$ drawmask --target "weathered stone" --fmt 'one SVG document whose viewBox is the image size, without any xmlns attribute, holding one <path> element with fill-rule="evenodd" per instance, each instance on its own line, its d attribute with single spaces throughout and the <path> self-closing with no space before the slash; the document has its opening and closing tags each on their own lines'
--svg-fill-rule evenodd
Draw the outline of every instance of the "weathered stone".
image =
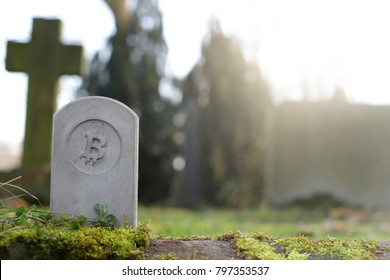
<svg viewBox="0 0 390 280">
<path fill-rule="evenodd" d="M 138 134 L 139 120 L 136 114 L 129 108 L 123 104 L 110 98 L 100 97 L 86 97 L 75 101 L 62 108 L 54 115 L 51 190 L 51 210 L 56 213 L 83 215 L 89 218 L 96 218 L 94 206 L 99 203 L 106 204 L 108 213 L 114 215 L 118 220 L 118 225 L 122 225 L 128 221 L 135 228 L 137 224 L 138 152 Z"/>
<path fill-rule="evenodd" d="M 304 201 L 315 206 L 331 207 L 342 203 L 352 206 L 360 206 L 370 208 L 390 208 L 390 172 L 388 171 L 390 163 L 390 151 L 389 146 L 390 130 L 387 121 L 390 117 L 390 107 L 322 102 L 317 103 L 301 102 L 289 102 L 273 107 L 270 111 L 269 116 L 267 158 L 266 194 L 269 204 L 280 205 Z"/>
<path fill-rule="evenodd" d="M 33 258 L 31 257 L 33 257 L 31 253 L 27 248 L 26 244 L 17 242 L 16 242 L 14 243 L 13 243 L 7 247 L 1 247 L 0 250 L 0 259 L 3 260 L 28 260 Z"/>
<path fill-rule="evenodd" d="M 390 241 L 379 241 L 378 244 L 380 249 L 379 252 L 377 252 L 378 259 L 389 260 L 390 260 Z"/>
<path fill-rule="evenodd" d="M 237 259 L 236 252 L 232 246 L 230 242 L 226 241 L 206 240 L 161 240 L 157 239 L 152 241 L 150 245 L 149 250 L 148 259 L 154 259 L 159 256 L 164 255 L 171 253 L 180 259 L 188 260 L 189 259 L 216 260 Z"/>
</svg>

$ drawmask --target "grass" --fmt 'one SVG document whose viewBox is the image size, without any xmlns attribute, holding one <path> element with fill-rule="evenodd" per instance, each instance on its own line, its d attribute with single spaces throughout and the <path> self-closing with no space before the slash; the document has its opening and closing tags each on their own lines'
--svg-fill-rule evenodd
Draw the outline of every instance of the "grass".
<svg viewBox="0 0 390 280">
<path fill-rule="evenodd" d="M 246 234 L 253 232 L 261 232 L 267 235 L 277 237 L 283 237 L 304 235 L 316 240 L 326 238 L 329 236 L 341 238 L 382 240 L 390 240 L 390 212 L 379 211 L 357 210 L 342 208 L 331 209 L 328 213 L 318 210 L 306 210 L 299 208 L 292 208 L 281 210 L 266 209 L 252 210 L 220 210 L 212 209 L 196 212 L 182 209 L 170 208 L 159 208 L 139 207 L 139 221 L 148 221 L 152 229 L 153 234 L 175 237 L 184 236 L 193 236 L 218 235 L 230 231 L 238 230 Z"/>
</svg>

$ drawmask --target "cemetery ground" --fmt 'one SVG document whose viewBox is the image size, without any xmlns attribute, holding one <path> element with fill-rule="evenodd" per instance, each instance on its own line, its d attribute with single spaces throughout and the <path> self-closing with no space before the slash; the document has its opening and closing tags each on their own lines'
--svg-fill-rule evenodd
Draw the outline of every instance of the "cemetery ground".
<svg viewBox="0 0 390 280">
<path fill-rule="evenodd" d="M 156 235 L 162 235 L 174 237 L 189 236 L 216 235 L 231 231 L 238 230 L 245 234 L 249 235 L 253 232 L 261 232 L 267 235 L 277 237 L 306 236 L 314 240 L 320 240 L 328 237 L 381 240 L 390 240 L 390 211 L 380 211 L 349 208 L 332 208 L 328 210 L 318 209 L 307 209 L 296 207 L 288 207 L 280 209 L 273 209 L 269 207 L 253 210 L 233 210 L 211 209 L 200 211 L 194 211 L 176 208 L 152 207 L 139 207 L 139 220 L 148 222 Z"/>
<path fill-rule="evenodd" d="M 235 210 L 207 209 L 200 211 L 193 211 L 175 208 L 139 206 L 139 225 L 136 231 L 127 226 L 116 228 L 110 228 L 106 213 L 98 213 L 93 224 L 86 225 L 83 220 L 72 217 L 53 218 L 50 211 L 40 207 L 2 208 L 1 216 L 2 224 L 0 235 L 0 259 L 7 259 L 173 259 L 326 259 L 390 259 L 390 244 L 378 241 L 390 239 L 390 212 L 348 208 L 310 209 L 291 207 L 281 209 Z"/>
</svg>

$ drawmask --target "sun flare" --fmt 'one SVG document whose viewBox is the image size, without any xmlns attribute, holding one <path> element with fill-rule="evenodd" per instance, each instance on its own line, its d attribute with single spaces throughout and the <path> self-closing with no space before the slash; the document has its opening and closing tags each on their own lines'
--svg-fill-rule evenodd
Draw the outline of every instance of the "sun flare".
<svg viewBox="0 0 390 280">
<path fill-rule="evenodd" d="M 389 3 L 384 1 L 310 1 L 306 0 L 288 1 L 246 1 L 241 5 L 227 5 L 216 11 L 216 15 L 220 18 L 226 30 L 233 30 L 233 33 L 247 41 L 257 40 L 259 45 L 258 56 L 259 64 L 265 76 L 270 82 L 274 90 L 274 100 L 292 99 L 299 100 L 303 99 L 306 91 L 310 100 L 325 100 L 329 98 L 337 87 L 342 87 L 345 91 L 349 101 L 376 104 L 390 104 L 390 84 L 387 80 L 390 76 L 390 19 L 386 13 Z"/>
</svg>

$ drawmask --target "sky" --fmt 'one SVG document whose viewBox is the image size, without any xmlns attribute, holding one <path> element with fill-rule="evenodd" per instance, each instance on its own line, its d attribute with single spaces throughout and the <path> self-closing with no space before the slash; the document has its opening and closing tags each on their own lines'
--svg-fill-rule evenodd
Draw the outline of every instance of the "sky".
<svg viewBox="0 0 390 280">
<path fill-rule="evenodd" d="M 271 86 L 273 98 L 276 103 L 286 100 L 302 100 L 306 88 L 309 100 L 324 100 L 329 99 L 336 87 L 342 87 L 351 103 L 390 104 L 390 10 L 390 2 L 385 0 L 254 0 L 160 0 L 160 8 L 163 14 L 164 34 L 168 47 L 168 59 L 167 72 L 174 76 L 183 78 L 199 59 L 202 41 L 211 17 L 217 17 L 221 22 L 223 31 L 244 40 L 248 58 L 257 59 L 264 77 Z M 44 17 L 59 18 L 63 24 L 62 41 L 67 44 L 83 44 L 86 60 L 91 59 L 94 54 L 104 48 L 108 39 L 115 32 L 113 17 L 103 0 L 0 0 L 0 150 L 5 144 L 17 149 L 23 140 L 28 78 L 24 73 L 9 72 L 5 71 L 6 41 L 11 40 L 25 42 L 30 40 L 33 17 Z M 63 76 L 60 81 L 59 107 L 73 100 L 75 90 L 81 83 L 81 79 L 73 76 Z M 252 45 L 257 42 L 257 52 L 250 52 Z"/>
</svg>

